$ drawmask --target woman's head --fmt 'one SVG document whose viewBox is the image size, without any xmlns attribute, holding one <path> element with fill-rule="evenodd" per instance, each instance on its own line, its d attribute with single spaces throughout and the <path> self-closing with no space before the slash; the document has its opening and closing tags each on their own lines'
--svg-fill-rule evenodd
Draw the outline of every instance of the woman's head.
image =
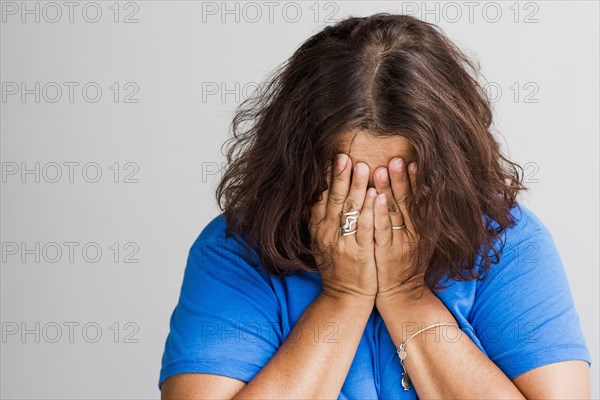
<svg viewBox="0 0 600 400">
<path fill-rule="evenodd" d="M 475 256 L 482 253 L 482 272 L 492 263 L 488 250 L 495 250 L 492 240 L 513 223 L 509 210 L 515 203 L 518 192 L 523 189 L 518 170 L 523 170 L 501 154 L 499 145 L 490 132 L 492 113 L 486 94 L 477 81 L 478 69 L 433 25 L 409 16 L 381 13 L 366 17 L 352 17 L 325 28 L 310 38 L 248 99 L 242 103 L 232 122 L 233 137 L 227 152 L 228 167 L 217 189 L 217 200 L 228 220 L 228 232 L 241 234 L 250 245 L 258 250 L 264 269 L 276 275 L 299 269 L 316 270 L 306 224 L 312 207 L 326 188 L 325 169 L 339 151 L 348 154 L 354 163 L 362 161 L 371 166 L 371 173 L 397 155 L 418 164 L 416 193 L 408 199 L 408 209 L 423 246 L 433 251 L 431 259 L 419 259 L 419 268 L 426 272 L 426 281 L 431 288 L 445 275 L 455 279 L 474 278 Z M 483 214 L 495 221 L 501 228 L 497 231 L 484 223 Z"/>
</svg>

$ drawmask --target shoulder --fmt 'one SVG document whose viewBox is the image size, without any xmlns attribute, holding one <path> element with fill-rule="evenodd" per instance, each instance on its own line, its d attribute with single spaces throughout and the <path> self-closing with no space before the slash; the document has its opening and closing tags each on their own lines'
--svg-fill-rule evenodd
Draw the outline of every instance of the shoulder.
<svg viewBox="0 0 600 400">
<path fill-rule="evenodd" d="M 510 212 L 513 217 L 515 222 L 513 226 L 505 229 L 502 236 L 506 245 L 516 244 L 521 240 L 530 236 L 541 232 L 545 233 L 549 233 L 548 229 L 542 221 L 531 209 L 520 203 L 517 203 L 514 207 L 510 209 Z M 491 224 L 494 228 L 498 228 L 498 224 L 493 220 Z"/>
<path fill-rule="evenodd" d="M 190 251 L 192 253 L 200 251 L 206 252 L 209 249 L 217 249 L 221 253 L 228 253 L 232 252 L 237 254 L 241 251 L 245 249 L 245 243 L 239 235 L 235 234 L 227 234 L 227 221 L 224 213 L 220 213 L 212 218 L 200 231 L 192 245 Z"/>
<path fill-rule="evenodd" d="M 189 252 L 187 269 L 202 270 L 215 277 L 224 277 L 228 274 L 234 274 L 238 280 L 241 274 L 250 275 L 254 278 L 259 278 L 270 285 L 270 278 L 264 270 L 257 254 L 256 249 L 248 247 L 245 241 L 239 234 L 227 234 L 227 220 L 223 212 L 212 218 L 200 232 L 191 247 Z"/>
<path fill-rule="evenodd" d="M 525 206 L 521 205 L 511 210 L 515 218 L 515 224 L 503 232 L 504 245 L 498 248 L 500 259 L 490 267 L 487 276 L 476 284 L 473 306 L 468 317 L 476 335 L 490 357 L 511 379 L 533 368 L 554 362 L 575 359 L 591 360 L 582 334 L 564 266 L 551 234 L 540 218 Z"/>
<path fill-rule="evenodd" d="M 227 376 L 248 382 L 273 355 L 283 340 L 279 323 L 281 316 L 280 303 L 269 278 L 265 276 L 260 263 L 255 262 L 248 257 L 239 235 L 226 235 L 226 221 L 223 215 L 219 214 L 207 223 L 191 246 L 178 302 L 171 316 L 169 333 L 163 355 L 159 386 L 170 376 L 183 373 L 204 373 Z"/>
<path fill-rule="evenodd" d="M 501 235 L 500 239 L 495 242 L 496 255 L 493 249 L 489 250 L 488 255 L 491 261 L 487 267 L 487 271 L 484 275 L 484 279 L 477 283 L 477 294 L 481 296 L 485 293 L 496 296 L 492 293 L 502 289 L 513 293 L 517 291 L 525 297 L 525 292 L 533 293 L 533 287 L 540 288 L 540 295 L 551 286 L 568 298 L 568 280 L 564 266 L 553 237 L 550 231 L 540 218 L 529 208 L 521 204 L 516 204 L 510 211 L 514 218 L 514 225 L 504 230 Z M 478 257 L 478 268 L 483 264 L 481 257 Z"/>
<path fill-rule="evenodd" d="M 218 242 L 229 243 L 232 238 L 227 238 L 226 234 L 227 222 L 226 218 L 223 212 L 213 217 L 200 232 L 196 240 L 196 243 L 201 242 Z"/>
<path fill-rule="evenodd" d="M 516 261 L 531 263 L 539 259 L 539 253 L 546 251 L 554 252 L 556 251 L 552 234 L 538 215 L 533 210 L 518 202 L 510 211 L 514 219 L 514 224 L 510 227 L 504 229 L 499 238 L 494 243 L 495 247 L 499 254 L 500 259 L 495 255 L 493 249 L 488 252 L 488 254 L 494 262 L 493 264 L 507 264 Z M 491 226 L 497 229 L 498 225 L 495 221 L 491 221 Z M 527 258 L 527 254 L 536 258 Z"/>
<path fill-rule="evenodd" d="M 476 294 L 482 297 L 483 293 L 490 295 L 499 290 L 507 290 L 512 293 L 516 290 L 531 291 L 534 286 L 543 289 L 545 285 L 555 286 L 559 285 L 566 296 L 568 281 L 559 252 L 550 231 L 540 218 L 529 208 L 521 204 L 516 204 L 510 211 L 514 218 L 515 223 L 501 233 L 500 238 L 495 240 L 493 249 L 488 250 L 489 261 L 486 267 L 486 272 L 482 271 L 483 265 L 483 258 L 481 254 L 477 257 L 477 268 L 482 279 L 476 283 Z M 495 222 L 491 224 L 497 229 Z"/>
</svg>

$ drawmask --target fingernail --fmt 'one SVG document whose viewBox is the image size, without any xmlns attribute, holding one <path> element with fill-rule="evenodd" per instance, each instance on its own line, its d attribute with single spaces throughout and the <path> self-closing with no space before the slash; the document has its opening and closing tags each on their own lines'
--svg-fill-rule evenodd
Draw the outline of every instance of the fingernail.
<svg viewBox="0 0 600 400">
<path fill-rule="evenodd" d="M 408 167 L 409 173 L 413 174 L 416 173 L 417 167 L 417 166 L 416 162 L 412 162 Z"/>
<path fill-rule="evenodd" d="M 348 158 L 345 154 L 341 153 L 337 155 L 337 165 L 339 170 L 344 170 L 347 164 Z"/>
<path fill-rule="evenodd" d="M 378 171 L 378 177 L 379 177 L 381 181 L 386 182 L 388 181 L 388 174 L 387 169 L 386 169 L 383 168 Z"/>
<path fill-rule="evenodd" d="M 378 197 L 377 201 L 378 201 L 380 205 L 385 205 L 386 203 L 386 198 L 385 193 L 381 193 Z"/>
<path fill-rule="evenodd" d="M 367 165 L 361 162 L 360 162 L 355 165 L 355 167 L 354 174 L 357 176 L 364 176 L 366 175 L 368 170 Z"/>
<path fill-rule="evenodd" d="M 401 158 L 397 157 L 392 160 L 392 166 L 394 169 L 394 170 L 399 172 L 401 171 L 403 162 Z"/>
</svg>

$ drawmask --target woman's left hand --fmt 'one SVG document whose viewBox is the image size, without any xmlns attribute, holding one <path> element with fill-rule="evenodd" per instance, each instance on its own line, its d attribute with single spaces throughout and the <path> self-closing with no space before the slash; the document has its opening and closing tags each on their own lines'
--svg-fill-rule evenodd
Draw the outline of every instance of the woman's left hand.
<svg viewBox="0 0 600 400">
<path fill-rule="evenodd" d="M 377 268 L 378 288 L 376 304 L 390 297 L 406 295 L 416 286 L 423 286 L 423 275 L 411 277 L 416 259 L 416 252 L 419 248 L 419 238 L 407 212 L 406 201 L 416 186 L 416 161 L 408 164 L 400 157 L 394 157 L 389 163 L 387 168 L 381 167 L 374 171 L 373 180 L 378 193 L 374 207 L 374 220 L 375 256 Z M 392 230 L 391 226 L 401 226 L 406 225 L 402 230 Z M 410 277 L 410 282 L 403 285 L 401 283 Z"/>
</svg>

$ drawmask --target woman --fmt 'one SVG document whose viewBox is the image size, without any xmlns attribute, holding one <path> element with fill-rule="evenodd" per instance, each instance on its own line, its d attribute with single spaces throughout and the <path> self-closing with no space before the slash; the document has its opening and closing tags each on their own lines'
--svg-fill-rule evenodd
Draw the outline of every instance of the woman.
<svg viewBox="0 0 600 400">
<path fill-rule="evenodd" d="M 489 101 L 477 81 L 478 70 L 435 26 L 411 17 L 382 13 L 363 18 L 349 18 L 322 30 L 303 44 L 269 82 L 241 107 L 233 122 L 234 140 L 227 153 L 229 165 L 218 188 L 216 197 L 223 212 L 207 225 L 191 248 L 179 301 L 171 319 L 159 383 L 164 398 L 338 398 L 359 399 L 390 398 L 589 398 L 589 355 L 561 261 L 549 231 L 533 213 L 515 200 L 523 187 L 519 165 L 504 157 L 490 131 L 492 116 Z"/>
</svg>

